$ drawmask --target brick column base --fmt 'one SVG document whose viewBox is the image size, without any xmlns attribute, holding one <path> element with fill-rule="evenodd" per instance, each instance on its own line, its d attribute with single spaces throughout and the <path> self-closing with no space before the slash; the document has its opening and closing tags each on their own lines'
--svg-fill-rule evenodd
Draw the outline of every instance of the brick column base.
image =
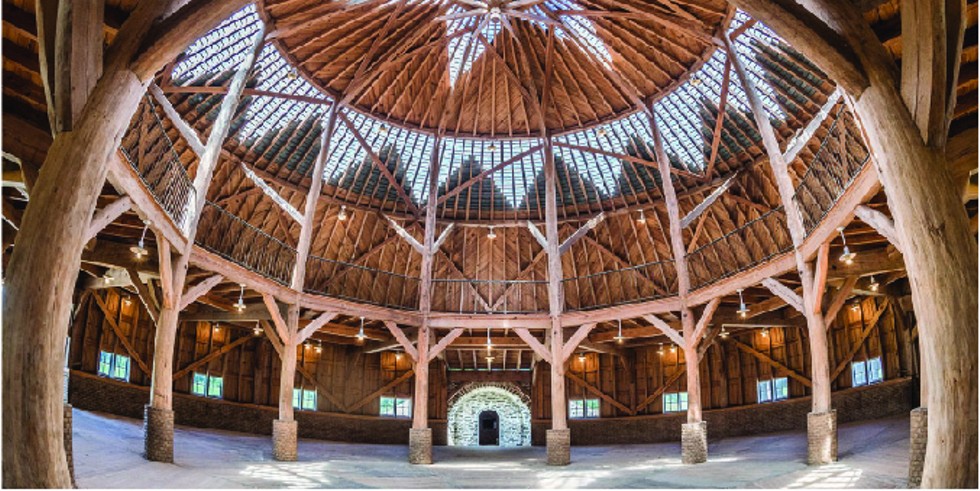
<svg viewBox="0 0 980 491">
<path fill-rule="evenodd" d="M 560 430 L 550 429 L 546 431 L 546 443 L 547 461 L 548 465 L 559 466 L 569 465 L 570 461 L 570 429 L 562 429 Z"/>
<path fill-rule="evenodd" d="M 173 410 L 155 408 L 147 404 L 144 409 L 144 456 L 147 460 L 168 463 L 173 463 L 174 421 L 174 414 Z"/>
<path fill-rule="evenodd" d="M 72 405 L 65 403 L 64 406 L 63 429 L 63 437 L 67 463 L 69 473 L 72 487 L 77 488 L 74 471 L 73 458 L 73 420 Z"/>
<path fill-rule="evenodd" d="M 682 424 L 682 462 L 685 464 L 697 464 L 706 462 L 708 453 L 706 420 L 695 423 L 690 423 Z"/>
<path fill-rule="evenodd" d="M 910 446 L 908 488 L 917 488 L 921 487 L 922 476 L 928 433 L 928 413 L 926 407 L 920 407 L 910 411 Z"/>
<path fill-rule="evenodd" d="M 832 463 L 837 461 L 837 426 L 836 409 L 823 413 L 808 413 L 807 425 L 808 429 L 808 454 L 807 459 L 808 465 L 819 465 Z"/>
<path fill-rule="evenodd" d="M 414 464 L 432 464 L 432 432 L 431 428 L 420 428 L 422 429 L 411 428 L 409 438 L 409 463 Z"/>
<path fill-rule="evenodd" d="M 273 421 L 272 441 L 273 445 L 273 458 L 278 461 L 297 461 L 297 435 L 298 423 L 294 420 L 283 420 L 277 419 Z"/>
</svg>

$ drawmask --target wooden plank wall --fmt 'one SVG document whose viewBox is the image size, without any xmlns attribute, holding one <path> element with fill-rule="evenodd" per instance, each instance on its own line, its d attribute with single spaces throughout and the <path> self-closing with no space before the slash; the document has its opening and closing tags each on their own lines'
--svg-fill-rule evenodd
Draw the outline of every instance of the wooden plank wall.
<svg viewBox="0 0 980 491">
<path fill-rule="evenodd" d="M 787 376 L 787 368 L 809 379 L 809 347 L 804 328 L 771 328 L 766 337 L 758 330 L 733 334 L 727 339 L 718 337 L 700 363 L 704 409 L 716 409 L 756 403 L 756 380 Z M 279 357 L 263 336 L 254 336 L 250 325 L 236 326 L 228 323 L 186 322 L 180 324 L 177 340 L 175 365 L 177 371 L 243 337 L 252 338 L 196 370 L 224 377 L 224 400 L 274 406 L 278 398 Z M 365 354 L 358 346 L 326 343 L 318 353 L 314 345 L 300 347 L 298 362 L 317 378 L 316 384 L 297 374 L 297 386 L 318 390 L 318 411 L 342 412 L 322 391 L 327 388 L 333 398 L 348 408 L 412 370 L 410 358 L 393 352 Z M 569 360 L 569 372 L 629 409 L 654 394 L 686 390 L 685 361 L 682 350 L 671 351 L 668 344 L 660 355 L 658 344 L 627 349 L 625 360 L 610 354 L 588 353 L 583 363 L 576 355 Z M 147 366 L 151 366 L 154 326 L 138 298 L 114 289 L 89 291 L 81 296 L 71 330 L 70 368 L 96 374 L 100 350 L 129 354 L 93 297 L 98 294 L 128 342 Z M 883 296 L 866 298 L 857 311 L 846 305 L 837 316 L 830 332 L 831 371 L 853 353 L 855 362 L 881 355 L 887 380 L 915 373 L 915 362 L 903 353 L 902 339 L 913 339 L 911 332 L 900 336 L 898 325 L 912 326 L 909 322 L 896 322 L 896 316 L 909 317 L 898 303 Z M 447 375 L 445 363 L 437 359 L 430 370 L 429 410 L 431 419 L 445 419 L 447 412 Z M 533 419 L 550 419 L 549 366 L 541 361 L 536 367 L 531 397 Z M 569 379 L 566 384 L 569 399 L 598 397 L 580 383 Z M 414 378 L 408 377 L 385 394 L 403 397 L 413 397 Z M 661 413 L 662 395 L 635 409 L 637 415 Z M 377 415 L 380 407 L 376 396 L 364 405 L 350 409 L 352 414 Z M 851 387 L 851 372 L 848 363 L 832 383 L 835 390 Z M 628 416 L 624 410 L 603 399 L 600 411 L 602 417 Z M 133 361 L 130 383 L 149 386 L 151 377 L 143 373 Z M 789 378 L 790 397 L 809 395 L 809 388 L 795 378 Z M 191 374 L 175 380 L 175 392 L 190 393 L 192 378 Z M 865 329 L 881 308 L 882 313 L 866 338 L 861 339 Z M 762 354 L 755 357 L 737 343 Z M 762 360 L 766 356 L 786 369 Z"/>
</svg>

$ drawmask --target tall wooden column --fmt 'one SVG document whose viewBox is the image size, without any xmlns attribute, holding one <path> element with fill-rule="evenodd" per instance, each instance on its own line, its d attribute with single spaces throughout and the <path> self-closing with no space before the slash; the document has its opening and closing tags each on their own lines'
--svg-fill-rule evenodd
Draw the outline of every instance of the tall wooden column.
<svg viewBox="0 0 980 491">
<path fill-rule="evenodd" d="M 687 382 L 687 423 L 682 425 L 682 462 L 689 464 L 704 463 L 707 458 L 706 422 L 702 420 L 702 408 L 698 350 L 699 340 L 696 335 L 696 329 L 694 315 L 688 302 L 690 287 L 690 279 L 680 217 L 678 200 L 673 183 L 670 162 L 663 145 L 662 136 L 651 107 L 650 113 L 651 129 L 653 135 L 656 158 L 661 178 L 669 223 L 669 233 L 678 281 L 678 294 L 684 343 L 681 346 L 684 351 Z"/>
<path fill-rule="evenodd" d="M 3 306 L 3 486 L 70 488 L 63 438 L 63 371 L 64 341 L 67 336 L 72 293 L 88 226 L 106 176 L 108 158 L 116 151 L 125 130 L 155 72 L 218 21 L 240 7 L 242 2 L 219 2 L 198 16 L 186 16 L 185 8 L 176 9 L 177 1 L 141 2 L 123 24 L 103 58 L 101 74 L 68 131 L 56 134 L 34 186 L 21 224 L 5 278 Z M 148 46 L 144 41 L 154 25 L 167 15 L 176 19 L 169 30 Z"/>
<path fill-rule="evenodd" d="M 836 412 L 831 409 L 831 385 L 826 328 L 820 308 L 814 306 L 815 299 L 824 292 L 815 290 L 814 270 L 803 255 L 800 248 L 806 236 L 800 210 L 793 198 L 795 191 L 787 166 L 768 115 L 753 84 L 748 77 L 746 71 L 726 34 L 723 38 L 730 58 L 749 101 L 754 117 L 770 162 L 787 219 L 787 223 L 793 244 L 797 270 L 803 285 L 803 313 L 807 321 L 811 352 L 812 408 L 808 418 L 808 464 L 822 464 L 836 461 L 837 455 Z"/>
<path fill-rule="evenodd" d="M 429 373 L 430 323 L 432 284 L 432 269 L 434 256 L 437 248 L 435 233 L 436 229 L 436 209 L 438 201 L 438 179 L 440 164 L 439 148 L 442 139 L 436 136 L 433 140 L 432 159 L 430 164 L 427 203 L 425 210 L 424 235 L 422 251 L 420 275 L 419 309 L 422 321 L 418 331 L 417 350 L 414 373 L 413 424 L 410 430 L 409 451 L 409 462 L 415 464 L 432 464 L 432 432 L 428 425 Z"/>
<path fill-rule="evenodd" d="M 564 306 L 562 291 L 563 273 L 559 248 L 560 242 L 557 219 L 557 181 L 555 163 L 551 135 L 544 136 L 545 215 L 545 243 L 547 256 L 549 312 L 551 323 L 549 334 L 552 357 L 551 362 L 551 400 L 552 426 L 546 435 L 548 465 L 566 465 L 570 463 L 570 431 L 567 425 L 567 406 L 565 384 L 565 365 L 561 355 L 564 344 L 561 316 Z"/>
<path fill-rule="evenodd" d="M 223 99 L 218 114 L 204 150 L 199 156 L 199 163 L 193 183 L 194 191 L 193 201 L 187 204 L 191 211 L 186 230 L 187 241 L 183 250 L 175 251 L 178 255 L 174 261 L 170 256 L 169 247 L 161 247 L 161 282 L 163 286 L 163 303 L 159 316 L 154 341 L 154 352 L 150 403 L 145 407 L 144 424 L 144 439 L 145 457 L 150 461 L 173 462 L 173 414 L 172 405 L 174 352 L 180 306 L 187 302 L 182 301 L 185 282 L 198 225 L 212 178 L 248 77 L 264 44 L 265 28 L 263 23 L 258 33 L 254 36 L 251 48 L 231 82 L 227 94 Z"/>
</svg>

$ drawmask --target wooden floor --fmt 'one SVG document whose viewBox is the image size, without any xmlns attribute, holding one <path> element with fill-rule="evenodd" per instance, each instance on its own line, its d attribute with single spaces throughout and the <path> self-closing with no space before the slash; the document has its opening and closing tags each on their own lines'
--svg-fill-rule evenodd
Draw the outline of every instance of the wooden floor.
<svg viewBox="0 0 980 491">
<path fill-rule="evenodd" d="M 840 463 L 810 468 L 803 463 L 806 441 L 804 432 L 727 439 L 711 442 L 709 463 L 687 467 L 680 463 L 679 444 L 572 447 L 572 465 L 560 468 L 546 466 L 544 447 L 500 449 L 492 448 L 435 447 L 433 466 L 413 466 L 406 463 L 407 446 L 397 445 L 346 444 L 303 439 L 299 445 L 300 462 L 284 463 L 272 461 L 270 437 L 184 427 L 176 429 L 176 465 L 145 462 L 140 455 L 142 444 L 141 421 L 78 410 L 74 412 L 74 440 L 76 475 L 79 487 L 118 488 L 203 488 L 302 487 L 351 488 L 371 487 L 424 488 L 480 487 L 485 488 L 656 488 L 660 487 L 867 488 L 906 487 L 909 419 L 901 417 L 840 426 Z"/>
</svg>

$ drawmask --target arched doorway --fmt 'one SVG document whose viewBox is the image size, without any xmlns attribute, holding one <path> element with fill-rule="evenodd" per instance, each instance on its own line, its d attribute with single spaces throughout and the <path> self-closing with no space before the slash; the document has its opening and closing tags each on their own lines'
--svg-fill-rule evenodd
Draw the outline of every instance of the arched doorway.
<svg viewBox="0 0 980 491">
<path fill-rule="evenodd" d="M 447 422 L 448 430 L 448 444 L 458 446 L 497 445 L 503 447 L 530 446 L 531 438 L 531 417 L 529 401 L 526 395 L 514 384 L 497 384 L 473 383 L 463 387 L 450 398 Z"/>
</svg>

